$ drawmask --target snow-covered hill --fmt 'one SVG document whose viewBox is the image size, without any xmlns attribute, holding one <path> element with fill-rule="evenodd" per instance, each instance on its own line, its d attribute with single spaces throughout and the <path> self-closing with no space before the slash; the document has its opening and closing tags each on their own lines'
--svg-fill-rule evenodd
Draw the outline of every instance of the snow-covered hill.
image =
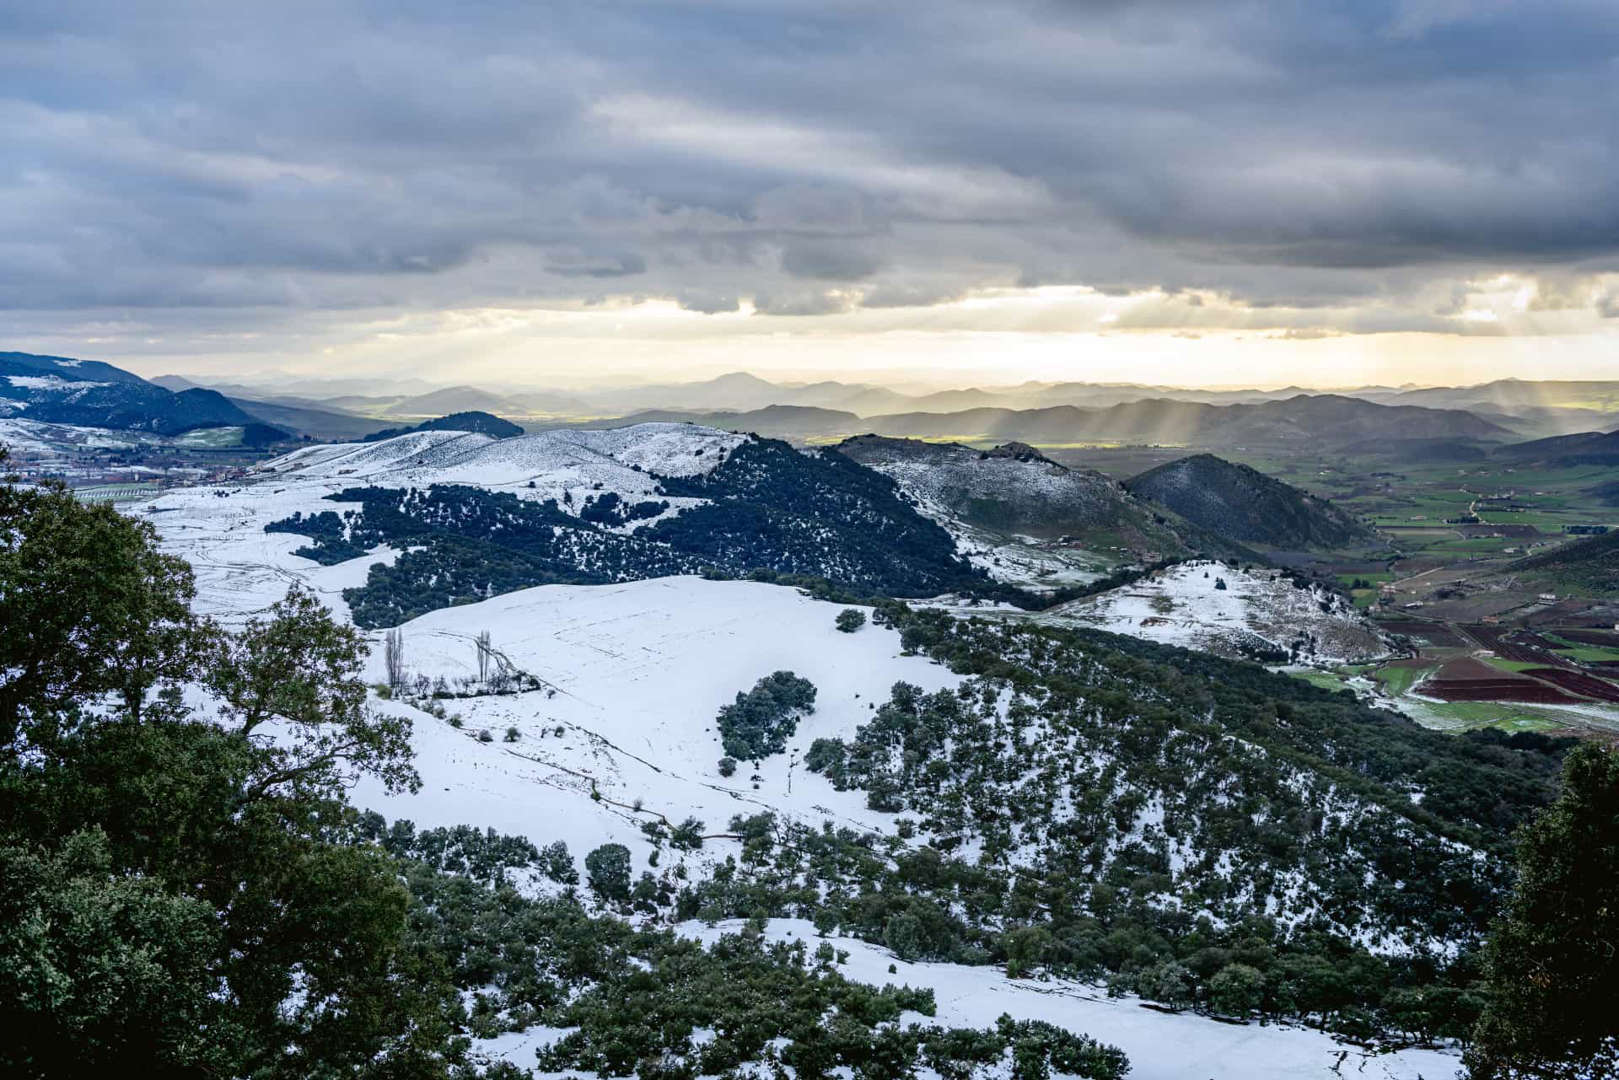
<svg viewBox="0 0 1619 1080">
<path fill-rule="evenodd" d="M 1372 624 L 1340 596 L 1315 586 L 1302 586 L 1279 571 L 1235 569 L 1217 562 L 1193 561 L 1170 567 L 1123 587 L 1058 606 L 1045 613 L 1046 618 L 1069 621 L 1167 644 L 1198 649 L 1229 657 L 1277 659 L 1276 652 L 1301 660 L 1360 661 L 1387 654 L 1388 648 Z"/>
<path fill-rule="evenodd" d="M 420 431 L 373 443 L 309 447 L 263 465 L 249 484 L 174 493 L 147 508 L 179 549 L 203 547 L 200 561 L 254 578 L 300 571 L 308 561 L 334 568 L 327 585 L 362 626 L 381 627 L 439 608 L 546 582 L 600 584 L 699 572 L 738 577 L 757 571 L 821 577 L 863 595 L 930 596 L 988 585 L 988 579 L 959 557 L 949 535 L 904 500 L 889 480 L 838 455 L 800 453 L 784 443 L 684 424 L 646 424 L 606 431 L 563 429 L 504 439 L 450 431 Z M 232 594 L 257 588 L 248 581 L 229 582 Z"/>
<path fill-rule="evenodd" d="M 506 439 L 459 431 L 420 431 L 373 443 L 323 445 L 300 450 L 262 465 L 259 472 L 293 482 L 340 482 L 344 488 L 362 482 L 384 487 L 457 483 L 511 491 L 527 499 L 563 498 L 564 492 L 618 491 L 622 496 L 650 494 L 656 484 L 654 476 L 693 476 L 711 472 L 738 446 L 747 441 L 747 436 L 684 424 L 646 424 L 611 430 L 558 429 Z"/>
</svg>

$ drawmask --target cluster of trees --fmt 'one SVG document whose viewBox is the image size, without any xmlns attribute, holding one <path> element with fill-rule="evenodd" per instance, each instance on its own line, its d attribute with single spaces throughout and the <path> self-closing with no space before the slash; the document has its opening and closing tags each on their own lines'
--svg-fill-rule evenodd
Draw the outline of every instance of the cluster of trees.
<svg viewBox="0 0 1619 1080">
<path fill-rule="evenodd" d="M 807 680 L 789 671 L 778 671 L 760 679 L 750 691 L 737 693 L 734 701 L 718 710 L 717 723 L 727 757 L 755 760 L 784 751 L 788 739 L 796 732 L 798 720 L 804 715 L 813 712 L 817 691 L 815 686 Z"/>
</svg>

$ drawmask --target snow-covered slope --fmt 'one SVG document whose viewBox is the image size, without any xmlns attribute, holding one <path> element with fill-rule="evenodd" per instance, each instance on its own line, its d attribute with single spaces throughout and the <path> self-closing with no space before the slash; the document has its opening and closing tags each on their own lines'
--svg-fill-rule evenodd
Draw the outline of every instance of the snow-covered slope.
<svg viewBox="0 0 1619 1080">
<path fill-rule="evenodd" d="M 1047 618 L 1077 622 L 1109 631 L 1237 658 L 1280 650 L 1302 659 L 1358 661 L 1386 654 L 1387 648 L 1373 626 L 1340 596 L 1314 586 L 1302 587 L 1275 570 L 1237 570 L 1216 562 L 1197 561 L 1178 564 L 1120 588 L 1060 605 L 1046 613 Z"/>
<path fill-rule="evenodd" d="M 327 445 L 300 450 L 262 465 L 259 471 L 292 482 L 316 483 L 339 480 L 344 487 L 363 482 L 380 486 L 423 486 L 438 483 L 470 484 L 495 490 L 510 490 L 527 499 L 563 498 L 564 492 L 616 491 L 623 497 L 650 495 L 657 484 L 653 476 L 693 476 L 713 471 L 747 436 L 684 424 L 647 424 L 607 431 L 560 429 L 500 440 L 485 435 L 451 431 L 420 431 L 373 443 Z"/>
<path fill-rule="evenodd" d="M 588 498 L 610 491 L 629 501 L 652 498 L 658 479 L 645 470 L 656 469 L 664 475 L 692 475 L 715 468 L 744 437 L 724 432 L 671 424 L 603 432 L 563 430 L 501 440 L 482 435 L 449 431 L 423 431 L 371 444 L 329 444 L 305 448 L 258 466 L 254 483 L 176 489 L 141 508 L 158 528 L 165 548 L 190 560 L 199 578 L 198 605 L 207 614 L 234 622 L 279 600 L 292 580 L 304 581 L 340 614 L 349 612 L 341 590 L 363 585 L 372 564 L 391 564 L 398 553 L 383 546 L 362 557 L 325 567 L 292 552 L 308 546 L 308 537 L 288 532 L 265 532 L 265 526 L 292 515 L 354 505 L 329 502 L 326 497 L 355 486 L 420 487 L 438 483 L 466 484 L 511 493 L 525 500 L 556 499 L 561 507 L 577 511 Z M 672 512 L 704 502 L 695 498 L 666 497 Z M 635 529 L 657 519 L 649 517 L 626 526 Z"/>
<path fill-rule="evenodd" d="M 985 452 L 961 445 L 866 435 L 843 440 L 836 451 L 893 479 L 920 509 L 950 531 L 963 555 L 998 580 L 1035 587 L 1088 583 L 1118 563 L 1150 562 L 1185 551 L 1179 539 L 1115 481 L 1093 470 L 1066 468 L 1024 444 L 1010 443 Z"/>
<path fill-rule="evenodd" d="M 549 688 L 519 694 L 442 700 L 461 728 L 397 701 L 379 703 L 378 708 L 407 711 L 415 720 L 417 763 L 425 784 L 420 794 L 389 797 L 363 786 L 354 801 L 425 826 L 477 823 L 544 842 L 564 838 L 577 855 L 611 839 L 629 845 L 643 865 L 652 848 L 639 826 L 660 816 L 675 824 L 694 814 L 718 834 L 733 815 L 771 811 L 815 825 L 828 819 L 866 831 L 887 831 L 892 816 L 866 810 L 863 793 L 835 791 L 823 778 L 807 773 L 798 759 L 814 738 L 850 735 L 899 679 L 934 690 L 961 680 L 927 659 L 901 656 L 897 633 L 871 624 L 855 635 L 835 631 L 833 621 L 840 608 L 783 588 L 756 583 L 669 578 L 609 586 L 546 586 L 428 614 L 400 628 L 409 673 L 453 681 L 476 672 L 475 634 L 488 630 L 494 649 L 515 667 L 544 681 Z M 765 758 L 756 772 L 745 761 L 731 778 L 720 777 L 716 764 L 724 754 L 714 720 L 720 707 L 776 670 L 792 670 L 817 686 L 816 709 L 800 723 L 787 753 Z M 372 654 L 370 678 L 383 681 L 381 646 Z M 713 857 L 735 854 L 735 845 L 709 845 Z M 516 743 L 503 742 L 508 726 L 519 729 Z M 493 742 L 478 741 L 481 730 L 492 732 Z"/>
</svg>

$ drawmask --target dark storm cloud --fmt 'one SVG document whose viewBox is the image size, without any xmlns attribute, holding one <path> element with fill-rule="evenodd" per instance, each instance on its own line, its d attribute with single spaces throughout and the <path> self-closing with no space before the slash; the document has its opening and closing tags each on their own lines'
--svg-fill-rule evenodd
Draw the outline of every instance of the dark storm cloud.
<svg viewBox="0 0 1619 1080">
<path fill-rule="evenodd" d="M 219 3 L 55 1 L 0 8 L 0 304 L 17 312 L 99 307 L 304 310 L 390 305 L 426 307 L 594 297 L 614 282 L 706 312 L 734 311 L 746 296 L 764 313 L 803 314 L 932 303 L 981 284 L 1090 284 L 1111 291 L 1206 289 L 1252 305 L 1335 306 L 1478 268 L 1577 273 L 1611 266 L 1619 248 L 1619 131 L 1609 115 L 1619 83 L 1619 8 L 1610 2 L 1407 0 L 1208 4 L 1167 0 L 873 5 L 760 0 L 719 3 Z"/>
</svg>

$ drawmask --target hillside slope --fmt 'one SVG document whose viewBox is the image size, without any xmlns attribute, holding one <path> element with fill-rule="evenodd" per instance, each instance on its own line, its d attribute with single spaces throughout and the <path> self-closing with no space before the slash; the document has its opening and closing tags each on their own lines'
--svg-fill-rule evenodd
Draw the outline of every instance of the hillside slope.
<svg viewBox="0 0 1619 1080">
<path fill-rule="evenodd" d="M 1161 465 L 1126 481 L 1125 488 L 1138 497 L 1164 507 L 1216 534 L 1238 542 L 1288 550 L 1336 548 L 1377 543 L 1374 531 L 1328 502 L 1244 465 L 1232 463 L 1209 454 L 1200 454 Z"/>
<path fill-rule="evenodd" d="M 1592 431 L 1553 437 L 1499 447 L 1493 456 L 1503 460 L 1526 464 L 1533 463 L 1553 467 L 1568 467 L 1584 465 L 1619 465 L 1619 432 L 1596 432 Z"/>
<path fill-rule="evenodd" d="M 1579 539 L 1548 551 L 1518 560 L 1508 565 L 1505 572 L 1522 574 L 1544 583 L 1549 588 L 1556 591 L 1574 591 L 1585 594 L 1604 596 L 1619 595 L 1619 533 L 1611 533 Z"/>
<path fill-rule="evenodd" d="M 1099 541 L 1160 549 L 1167 554 L 1180 550 L 1179 540 L 1115 481 L 1095 471 L 1061 466 L 1025 444 L 1009 443 L 984 452 L 952 443 L 939 444 L 877 436 L 856 436 L 838 444 L 835 451 L 893 478 L 911 496 L 959 521 L 982 529 L 1047 538 L 1071 535 L 1082 542 Z"/>
<path fill-rule="evenodd" d="M 1238 570 L 1218 562 L 1188 562 L 1156 572 L 1129 585 L 1060 605 L 1042 614 L 1044 619 L 1076 623 L 1164 644 L 1196 649 L 1232 659 L 1261 659 L 1271 662 L 1314 660 L 1357 662 L 1388 654 L 1388 647 L 1371 623 L 1341 597 L 1276 570 Z"/>
<path fill-rule="evenodd" d="M 681 574 L 797 574 L 817 576 L 862 594 L 925 596 L 984 589 L 991 581 L 958 556 L 951 535 L 903 500 L 892 481 L 837 454 L 797 451 L 783 443 L 686 425 L 650 424 L 611 430 L 560 429 L 506 439 L 451 431 L 421 431 L 373 443 L 310 447 L 268 463 L 257 472 L 266 481 L 230 491 L 230 512 L 247 512 L 247 530 L 277 537 L 284 557 L 353 568 L 343 595 L 356 621 L 366 626 L 390 625 L 421 613 L 543 583 L 601 584 Z M 180 510 L 205 530 L 225 509 L 193 490 L 166 497 L 154 510 Z M 400 553 L 391 562 L 375 557 L 380 551 Z"/>
</svg>

